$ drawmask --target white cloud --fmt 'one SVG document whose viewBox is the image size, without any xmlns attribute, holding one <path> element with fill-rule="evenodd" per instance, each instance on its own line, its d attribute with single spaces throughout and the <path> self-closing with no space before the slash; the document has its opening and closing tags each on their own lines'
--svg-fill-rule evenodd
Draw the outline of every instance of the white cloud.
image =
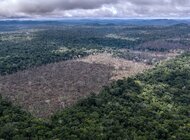
<svg viewBox="0 0 190 140">
<path fill-rule="evenodd" d="M 178 17 L 183 17 L 187 18 L 190 14 L 190 0 L 31 0 L 33 1 L 27 0 L 0 0 L 0 18 L 23 17 L 53 17 L 122 17 Z"/>
</svg>

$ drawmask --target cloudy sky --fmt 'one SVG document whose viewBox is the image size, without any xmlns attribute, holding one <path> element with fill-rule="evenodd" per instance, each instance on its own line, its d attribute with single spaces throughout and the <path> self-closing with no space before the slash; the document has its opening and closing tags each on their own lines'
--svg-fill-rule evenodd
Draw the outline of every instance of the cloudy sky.
<svg viewBox="0 0 190 140">
<path fill-rule="evenodd" d="M 110 18 L 108 17 L 117 18 L 154 18 L 158 17 L 159 18 L 190 18 L 190 0 L 0 0 L 0 18 L 56 18 L 75 17 L 73 18 L 90 17 L 92 18 L 97 17 L 101 18 L 105 17 Z"/>
</svg>

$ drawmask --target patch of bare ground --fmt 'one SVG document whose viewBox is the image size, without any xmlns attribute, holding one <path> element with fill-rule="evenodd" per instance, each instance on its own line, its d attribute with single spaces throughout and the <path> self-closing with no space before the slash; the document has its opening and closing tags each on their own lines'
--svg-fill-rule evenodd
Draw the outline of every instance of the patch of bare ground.
<svg viewBox="0 0 190 140">
<path fill-rule="evenodd" d="M 109 85 L 112 80 L 115 80 L 130 76 L 141 72 L 146 69 L 150 68 L 150 66 L 145 64 L 126 60 L 125 59 L 115 58 L 110 54 L 102 53 L 103 54 L 92 55 L 82 59 L 62 62 L 51 64 L 44 66 L 39 67 L 28 70 L 18 72 L 14 74 L 0 77 L 0 93 L 3 97 L 11 101 L 15 104 L 20 106 L 24 109 L 30 112 L 35 116 L 43 118 L 49 117 L 54 113 L 66 107 L 68 107 L 76 103 L 77 101 L 86 97 L 91 93 L 99 93 L 103 86 Z"/>
<path fill-rule="evenodd" d="M 115 57 L 117 57 L 122 58 L 126 60 L 131 60 L 137 62 L 141 62 L 145 63 L 149 65 L 153 65 L 160 62 L 167 60 L 172 59 L 179 55 L 183 53 L 185 51 L 178 49 L 180 50 L 172 50 L 163 52 L 149 51 L 139 51 L 124 49 L 120 49 L 116 51 L 115 51 L 113 55 Z"/>
<path fill-rule="evenodd" d="M 95 93 L 99 92 L 104 85 L 108 85 L 110 77 L 111 70 L 108 66 L 101 64 L 91 64 L 83 62 L 67 61 L 39 67 L 9 75 L 0 77 L 0 93 L 3 97 L 11 101 L 15 104 L 20 106 L 24 109 L 30 112 L 35 116 L 44 118 L 50 116 L 57 111 L 66 107 L 73 105 L 77 101 L 89 95 L 90 93 L 95 92 Z"/>
<path fill-rule="evenodd" d="M 113 54 L 105 53 L 100 53 L 102 54 L 92 55 L 89 56 L 78 60 L 79 61 L 85 62 L 93 64 L 102 64 L 106 65 L 110 67 L 112 67 L 115 69 L 112 69 L 112 74 L 111 79 L 114 80 L 122 79 L 124 77 L 128 77 L 142 72 L 147 69 L 151 68 L 152 66 L 145 64 L 146 63 L 136 62 L 120 58 L 116 58 L 111 55 Z"/>
</svg>

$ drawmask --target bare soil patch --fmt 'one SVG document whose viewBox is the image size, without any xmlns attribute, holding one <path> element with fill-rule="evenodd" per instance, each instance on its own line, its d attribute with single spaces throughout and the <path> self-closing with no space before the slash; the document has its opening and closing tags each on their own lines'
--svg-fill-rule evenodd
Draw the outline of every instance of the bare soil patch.
<svg viewBox="0 0 190 140">
<path fill-rule="evenodd" d="M 35 68 L 28 70 L 18 72 L 14 74 L 0 77 L 0 94 L 5 98 L 13 102 L 14 104 L 19 105 L 24 109 L 30 112 L 35 116 L 43 118 L 50 117 L 54 113 L 63 108 L 68 107 L 76 103 L 77 101 L 86 97 L 91 93 L 97 93 L 101 90 L 103 86 L 109 85 L 112 80 L 116 80 L 136 74 L 146 69 L 151 68 L 148 65 L 127 60 L 118 58 L 114 58 L 111 54 L 104 53 L 102 54 L 92 55 L 82 59 L 70 61 L 61 62 Z"/>
<path fill-rule="evenodd" d="M 98 93 L 101 89 L 103 85 L 108 85 L 109 81 L 109 76 L 111 72 L 109 67 L 105 65 L 101 64 L 92 64 L 81 62 L 68 61 L 66 62 L 62 62 L 36 68 L 16 73 L 11 75 L 5 76 L 0 77 L 0 94 L 5 98 L 20 106 L 29 111 L 34 115 L 38 117 L 48 117 L 57 111 L 61 109 L 69 106 L 73 104 L 82 98 L 84 98 L 93 92 Z"/>
<path fill-rule="evenodd" d="M 131 61 L 124 59 L 120 58 L 116 58 L 111 55 L 113 54 L 104 53 L 100 53 L 102 54 L 92 55 L 89 56 L 78 60 L 79 61 L 85 62 L 93 64 L 103 64 L 113 68 L 115 69 L 112 69 L 112 74 L 111 78 L 112 80 L 116 80 L 120 79 L 124 77 L 128 77 L 134 75 L 138 73 L 140 73 L 147 69 L 151 68 L 153 66 L 148 65 L 144 63 Z"/>
</svg>

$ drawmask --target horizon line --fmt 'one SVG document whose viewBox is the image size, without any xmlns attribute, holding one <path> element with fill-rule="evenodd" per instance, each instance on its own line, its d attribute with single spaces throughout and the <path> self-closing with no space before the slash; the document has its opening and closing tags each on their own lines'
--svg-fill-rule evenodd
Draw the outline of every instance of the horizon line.
<svg viewBox="0 0 190 140">
<path fill-rule="evenodd" d="M 23 20 L 27 21 L 31 21 L 29 20 L 34 21 L 47 20 L 48 22 L 48 20 L 52 21 L 61 20 L 89 20 L 87 19 L 92 20 L 115 20 L 113 19 L 118 20 L 190 20 L 190 17 L 186 18 L 182 17 L 174 17 L 176 18 L 172 17 L 135 17 L 131 18 L 123 17 L 67 17 L 59 18 L 55 18 L 51 17 L 53 18 L 3 18 L 1 19 L 0 17 L 0 21 L 9 21 L 7 20 L 12 21 L 10 20 L 15 21 L 13 20 L 17 21 L 15 20 L 25 21 Z"/>
</svg>

